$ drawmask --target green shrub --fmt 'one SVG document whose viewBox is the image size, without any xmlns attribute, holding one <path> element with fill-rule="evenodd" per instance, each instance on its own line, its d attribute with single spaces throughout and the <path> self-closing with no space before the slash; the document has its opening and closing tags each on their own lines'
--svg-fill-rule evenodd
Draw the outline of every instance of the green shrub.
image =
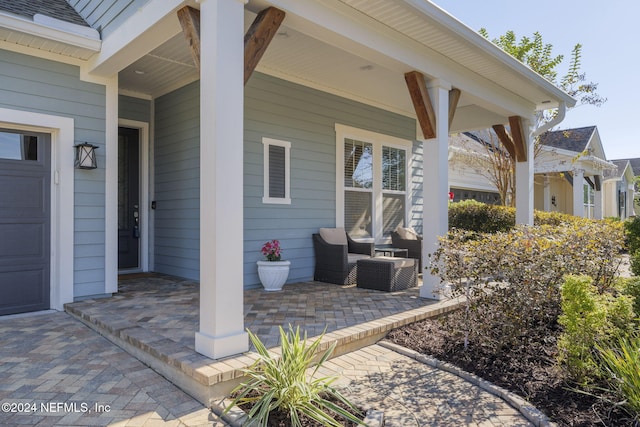
<svg viewBox="0 0 640 427">
<path fill-rule="evenodd" d="M 312 366 L 324 333 L 310 345 L 307 345 L 307 334 L 302 339 L 298 326 L 294 331 L 290 324 L 288 334 L 280 326 L 281 356 L 271 354 L 257 336 L 248 331 L 250 339 L 260 357 L 252 366 L 244 371 L 248 377 L 247 381 L 240 384 L 233 392 L 238 394 L 225 412 L 236 406 L 246 404 L 253 405 L 248 413 L 249 420 L 247 426 L 255 425 L 266 426 L 271 411 L 286 412 L 293 426 L 301 426 L 300 415 L 304 415 L 324 426 L 338 427 L 343 426 L 333 418 L 332 413 L 338 414 L 349 420 L 358 424 L 360 420 L 333 402 L 338 400 L 356 413 L 356 408 L 338 391 L 330 386 L 338 377 L 325 377 L 315 378 L 318 370 L 329 357 L 335 348 L 335 343 L 323 353 L 311 374 L 307 375 L 307 370 Z"/>
<path fill-rule="evenodd" d="M 599 361 L 606 376 L 611 391 L 616 394 L 637 422 L 640 418 L 640 333 L 636 330 L 627 337 L 620 337 L 612 342 L 598 343 L 596 347 Z"/>
<path fill-rule="evenodd" d="M 487 204 L 470 199 L 449 204 L 449 230 L 458 229 L 479 233 L 507 232 L 515 226 L 515 208 L 511 207 Z M 571 224 L 577 221 L 582 221 L 582 218 L 558 212 L 545 212 L 536 210 L 534 213 L 534 225 L 546 225 L 559 226 L 565 224 Z"/>
<path fill-rule="evenodd" d="M 633 327 L 633 299 L 626 295 L 617 295 L 607 292 L 601 293 L 593 284 L 593 280 L 587 276 L 567 276 L 561 290 L 561 305 L 562 313 L 557 320 L 564 328 L 558 340 L 558 359 L 561 365 L 565 368 L 572 379 L 585 385 L 600 375 L 599 365 L 593 350 L 596 342 L 604 342 L 620 336 L 626 336 Z"/>
<path fill-rule="evenodd" d="M 634 298 L 633 306 L 636 319 L 640 319 L 640 277 L 630 278 L 620 279 L 621 285 L 620 284 L 621 292 Z"/>
<path fill-rule="evenodd" d="M 515 209 L 510 207 L 486 204 L 471 199 L 449 204 L 449 228 L 465 230 L 481 233 L 494 233 L 500 231 L 507 231 L 515 226 Z"/>
<path fill-rule="evenodd" d="M 479 235 L 469 240 L 467 231 L 455 230 L 440 240 L 439 248 L 431 256 L 430 273 L 440 276 L 441 282 L 448 284 L 454 297 L 466 295 L 468 303 L 463 323 L 449 326 L 456 332 L 463 332 L 468 340 L 499 353 L 537 336 L 533 331 L 540 330 L 546 325 L 555 325 L 560 312 L 560 287 L 566 274 L 585 274 L 593 277 L 597 288 L 602 292 L 612 287 L 619 264 L 615 260 L 622 243 L 622 226 L 606 221 L 592 221 L 580 219 L 560 226 L 518 226 L 507 232 Z"/>
<path fill-rule="evenodd" d="M 630 255 L 630 267 L 631 271 L 634 276 L 640 276 L 640 251 L 636 251 Z"/>
<path fill-rule="evenodd" d="M 635 217 L 630 219 L 629 219 L 624 222 L 625 236 L 625 241 L 630 254 L 636 254 L 640 249 L 640 217 Z"/>
</svg>

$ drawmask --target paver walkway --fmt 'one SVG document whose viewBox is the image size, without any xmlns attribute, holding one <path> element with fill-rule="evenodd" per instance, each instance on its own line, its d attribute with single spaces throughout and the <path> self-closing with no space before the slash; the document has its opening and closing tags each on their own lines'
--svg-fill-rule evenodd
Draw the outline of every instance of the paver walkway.
<svg viewBox="0 0 640 427">
<path fill-rule="evenodd" d="M 142 363 L 66 313 L 53 312 L 44 314 L 15 317 L 0 317 L 0 426 L 107 426 L 224 426 L 209 410 Z"/>
<path fill-rule="evenodd" d="M 207 409 L 163 378 L 86 326 L 64 313 L 52 312 L 38 315 L 0 318 L 0 425 L 5 426 L 107 426 L 204 426 L 221 427 L 226 425 Z M 362 407 L 385 411 L 386 427 L 439 426 L 531 426 L 518 412 L 503 401 L 454 375 L 430 367 L 379 345 L 372 345 L 328 361 L 321 373 L 340 376 L 338 383 L 349 398 Z"/>
<path fill-rule="evenodd" d="M 533 425 L 516 410 L 500 398 L 493 395 L 453 374 L 431 367 L 379 345 L 373 345 L 329 360 L 319 372 L 325 375 L 340 375 L 336 385 L 344 389 L 343 393 L 353 402 L 363 408 L 384 411 L 385 427 L 485 426 L 524 427 Z"/>
</svg>

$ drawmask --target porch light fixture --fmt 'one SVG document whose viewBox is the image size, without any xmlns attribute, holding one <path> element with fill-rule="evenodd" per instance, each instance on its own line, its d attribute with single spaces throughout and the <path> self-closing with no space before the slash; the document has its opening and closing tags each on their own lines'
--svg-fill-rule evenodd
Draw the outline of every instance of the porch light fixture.
<svg viewBox="0 0 640 427">
<path fill-rule="evenodd" d="M 75 167 L 79 169 L 97 169 L 97 164 L 95 150 L 100 147 L 85 142 L 85 143 L 76 145 L 74 146 L 76 150 L 75 163 Z"/>
</svg>

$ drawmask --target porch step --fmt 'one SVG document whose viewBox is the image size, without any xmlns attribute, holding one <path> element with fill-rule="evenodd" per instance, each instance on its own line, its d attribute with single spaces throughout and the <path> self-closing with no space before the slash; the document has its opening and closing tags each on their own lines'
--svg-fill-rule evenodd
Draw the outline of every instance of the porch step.
<svg viewBox="0 0 640 427">
<path fill-rule="evenodd" d="M 98 310 L 91 310 L 91 301 L 84 301 L 65 305 L 65 311 L 132 355 L 162 375 L 177 386 L 207 406 L 225 396 L 240 382 L 243 375 L 242 369 L 249 367 L 257 358 L 257 353 L 250 351 L 239 355 L 217 360 L 210 359 L 198 353 L 192 348 L 188 347 L 121 317 L 116 314 L 103 313 Z M 324 337 L 319 351 L 325 350 L 336 341 L 336 349 L 331 357 L 336 357 L 378 342 L 392 329 L 421 320 L 438 316 L 456 309 L 461 303 L 457 300 L 446 300 L 327 333 Z M 271 350 L 277 353 L 280 349 L 276 347 Z"/>
</svg>

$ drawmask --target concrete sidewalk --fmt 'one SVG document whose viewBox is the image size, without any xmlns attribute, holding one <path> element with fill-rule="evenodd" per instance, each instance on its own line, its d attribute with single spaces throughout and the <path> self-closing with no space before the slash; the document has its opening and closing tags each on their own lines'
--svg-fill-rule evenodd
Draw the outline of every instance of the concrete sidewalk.
<svg viewBox="0 0 640 427">
<path fill-rule="evenodd" d="M 0 404 L 0 425 L 5 426 L 155 426 L 226 426 L 207 408 L 128 354 L 66 313 L 51 312 L 43 314 L 0 318 Z M 377 344 L 331 359 L 322 369 L 323 374 L 340 376 L 338 383 L 348 397 L 360 406 L 384 411 L 387 427 L 432 426 L 532 426 L 519 412 L 497 397 L 455 375 L 429 366 Z"/>
</svg>

